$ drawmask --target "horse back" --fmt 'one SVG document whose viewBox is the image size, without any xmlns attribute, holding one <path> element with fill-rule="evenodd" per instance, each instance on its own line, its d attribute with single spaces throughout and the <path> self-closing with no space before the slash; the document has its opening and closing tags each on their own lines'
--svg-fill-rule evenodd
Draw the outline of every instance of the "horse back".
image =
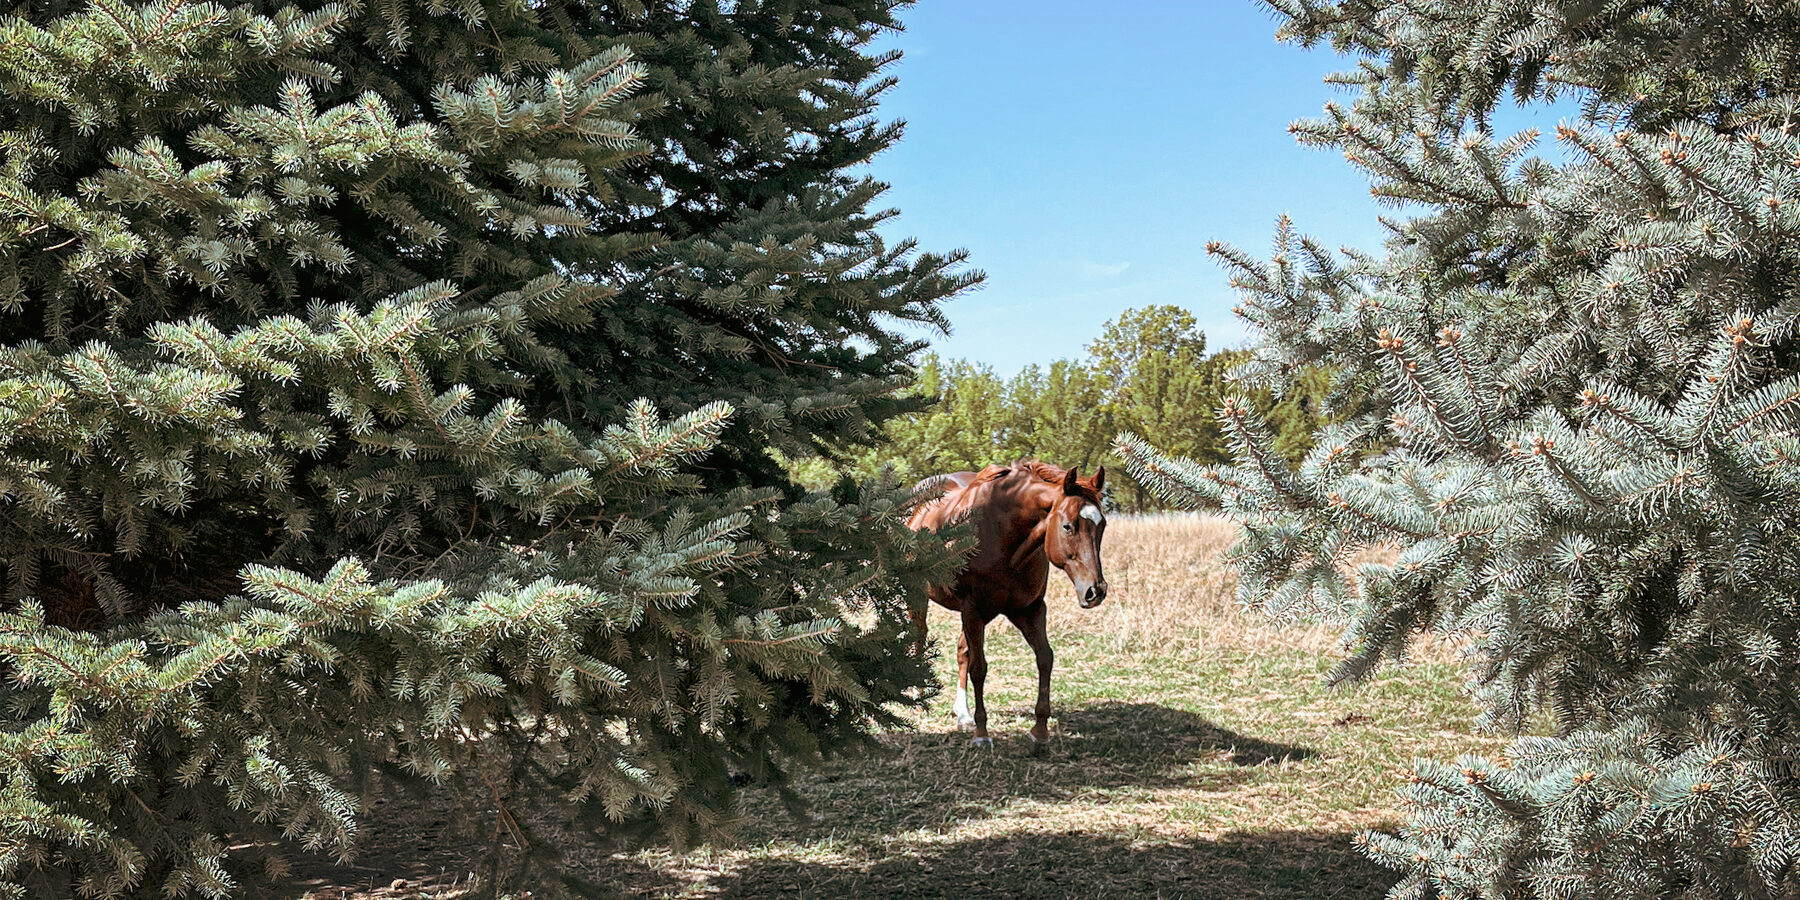
<svg viewBox="0 0 1800 900">
<path fill-rule="evenodd" d="M 913 530 L 936 530 L 947 524 L 965 518 L 979 507 L 986 493 L 974 489 L 1005 475 L 1010 471 L 1008 467 L 991 465 L 978 472 L 961 471 L 931 476 L 918 482 L 913 490 L 920 495 L 930 497 L 910 516 L 907 525 Z"/>
<path fill-rule="evenodd" d="M 916 509 L 906 524 L 915 531 L 936 531 L 947 525 L 973 518 L 977 521 L 977 546 L 952 583 L 929 585 L 930 599 L 954 611 L 972 602 L 978 612 L 990 615 L 1014 608 L 1042 597 L 1047 563 L 1018 569 L 1010 561 L 1018 543 L 1030 530 L 1031 522 L 1019 520 L 1026 510 L 1018 507 L 1017 485 L 1020 478 L 1036 478 L 1032 472 L 1012 466 L 991 465 L 978 472 L 955 472 L 921 481 L 922 490 L 942 489 L 943 493 Z"/>
</svg>

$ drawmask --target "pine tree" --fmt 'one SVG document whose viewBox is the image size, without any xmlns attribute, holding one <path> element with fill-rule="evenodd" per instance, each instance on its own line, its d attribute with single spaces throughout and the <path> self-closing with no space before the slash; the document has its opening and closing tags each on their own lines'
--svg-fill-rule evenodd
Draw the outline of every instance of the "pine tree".
<svg viewBox="0 0 1800 900">
<path fill-rule="evenodd" d="M 1548 736 L 1520 738 L 1499 756 L 1418 762 L 1403 795 L 1409 818 L 1398 834 L 1364 835 L 1367 852 L 1406 873 L 1394 897 L 1777 897 L 1799 892 L 1800 786 L 1793 763 L 1800 751 L 1800 518 L 1800 77 L 1800 10 L 1773 3 L 1275 0 L 1285 38 L 1361 56 L 1338 80 L 1361 91 L 1354 103 L 1293 127 L 1301 142 L 1337 148 L 1372 177 L 1374 192 L 1416 214 L 1392 223 L 1385 255 L 1334 254 L 1281 223 L 1271 260 L 1215 246 L 1242 292 L 1242 315 L 1263 334 L 1240 377 L 1280 395 L 1306 366 L 1324 367 L 1344 390 L 1366 389 L 1372 411 L 1325 429 L 1297 466 L 1280 457 L 1254 407 L 1227 402 L 1219 417 L 1234 442 L 1234 464 L 1210 467 L 1167 455 L 1126 434 L 1120 449 L 1165 496 L 1222 508 L 1241 522 L 1241 598 L 1272 610 L 1344 617 L 1353 652 L 1333 677 L 1354 680 L 1405 654 L 1412 635 L 1426 629 L 1470 638 L 1473 681 L 1495 727 L 1545 724 Z M 1579 100 L 1579 117 L 1558 127 L 1556 156 L 1532 156 L 1539 135 L 1495 133 L 1491 115 L 1507 101 Z M 1394 547 L 1393 563 L 1348 566 L 1360 548 Z"/>
<path fill-rule="evenodd" d="M 903 529 L 904 488 L 880 482 L 809 495 L 786 479 L 776 454 L 849 453 L 901 410 L 913 344 L 885 321 L 941 322 L 938 304 L 972 281 L 957 262 L 878 237 L 880 184 L 851 173 L 899 134 L 873 117 L 891 57 L 867 47 L 903 2 L 408 4 L 41 0 L 0 16 L 0 674 L 0 896 L 227 896 L 283 869 L 293 851 L 354 852 L 361 797 L 383 777 L 452 793 L 481 828 L 527 848 L 516 877 L 553 893 L 564 882 L 521 809 L 561 809 L 577 827 L 694 840 L 730 828 L 735 776 L 781 786 L 794 766 L 865 743 L 929 675 L 907 648 L 905 599 L 955 562 L 944 546 Z"/>
</svg>

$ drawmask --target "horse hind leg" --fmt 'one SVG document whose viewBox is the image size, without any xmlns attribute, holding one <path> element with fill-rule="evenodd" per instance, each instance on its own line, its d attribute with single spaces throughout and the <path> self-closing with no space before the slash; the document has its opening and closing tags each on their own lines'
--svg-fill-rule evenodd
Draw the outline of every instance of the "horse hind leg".
<svg viewBox="0 0 1800 900">
<path fill-rule="evenodd" d="M 1047 637 L 1047 603 L 1041 598 L 1018 614 L 1009 616 L 1034 652 L 1038 677 L 1038 693 L 1035 711 L 1035 723 L 1030 732 L 1033 755 L 1042 755 L 1049 739 L 1048 722 L 1051 710 L 1050 697 L 1051 676 L 1054 664 L 1054 654 Z"/>
<path fill-rule="evenodd" d="M 984 639 L 986 622 L 965 610 L 963 618 L 963 643 L 966 647 L 966 675 L 973 699 L 972 719 L 974 732 L 972 742 L 976 746 L 992 747 L 992 740 L 987 731 L 987 718 L 984 700 L 984 690 L 987 662 L 985 654 Z"/>
</svg>

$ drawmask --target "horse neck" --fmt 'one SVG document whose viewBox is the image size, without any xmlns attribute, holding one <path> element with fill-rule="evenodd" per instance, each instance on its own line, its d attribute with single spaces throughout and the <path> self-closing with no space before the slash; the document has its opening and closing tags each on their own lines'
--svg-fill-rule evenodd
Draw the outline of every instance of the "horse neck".
<svg viewBox="0 0 1800 900">
<path fill-rule="evenodd" d="M 1061 492 L 1054 486 L 1035 480 L 1015 490 L 998 492 L 995 498 L 1003 504 L 998 536 L 1008 558 L 1016 565 L 1024 561 L 1017 558 L 1028 542 L 1038 542 L 1037 553 L 1047 561 L 1049 556 L 1043 551 L 1042 544 L 1047 532 L 1047 521 Z"/>
</svg>

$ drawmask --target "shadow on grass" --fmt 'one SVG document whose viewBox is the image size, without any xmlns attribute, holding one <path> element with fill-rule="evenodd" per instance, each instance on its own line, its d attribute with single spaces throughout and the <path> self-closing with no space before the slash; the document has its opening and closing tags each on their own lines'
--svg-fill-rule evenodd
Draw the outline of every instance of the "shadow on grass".
<svg viewBox="0 0 1800 900">
<path fill-rule="evenodd" d="M 1382 897 L 1397 877 L 1354 852 L 1348 833 L 1310 832 L 1232 833 L 1220 839 L 1173 843 L 1137 842 L 1121 836 L 1080 832 L 1031 833 L 926 846 L 913 853 L 883 859 L 861 868 L 783 859 L 755 860 L 709 879 L 707 896 L 732 900 L 785 897 L 804 898 L 877 897 L 936 898 L 1011 897 L 1054 898 L 1290 898 L 1314 900 L 1372 900 Z"/>
<path fill-rule="evenodd" d="M 774 839 L 800 839 L 824 831 L 863 840 L 920 829 L 944 831 L 971 820 L 1001 815 L 1019 801 L 1066 803 L 1103 802 L 1106 795 L 1121 792 L 1149 792 L 1176 787 L 1220 792 L 1265 777 L 1265 766 L 1317 755 L 1307 748 L 1264 741 L 1221 728 L 1198 715 L 1159 704 L 1107 702 L 1065 708 L 1045 754 L 1033 758 L 1024 728 L 998 731 L 994 749 L 974 748 L 963 733 L 913 733 L 888 736 L 891 752 L 839 763 L 795 785 L 810 805 L 813 822 L 797 822 L 774 807 L 759 809 L 764 799 L 753 793 L 746 797 L 748 820 L 743 837 L 748 844 Z"/>
</svg>

